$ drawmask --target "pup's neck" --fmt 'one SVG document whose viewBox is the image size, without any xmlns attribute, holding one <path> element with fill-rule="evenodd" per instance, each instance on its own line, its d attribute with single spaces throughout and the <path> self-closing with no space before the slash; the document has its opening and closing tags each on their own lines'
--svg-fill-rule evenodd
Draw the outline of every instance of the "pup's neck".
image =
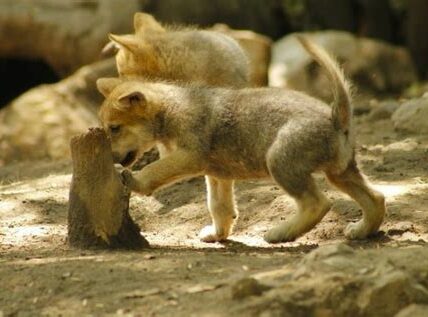
<svg viewBox="0 0 428 317">
<path fill-rule="evenodd" d="M 169 142 L 169 139 L 174 137 L 172 132 L 177 129 L 180 123 L 176 121 L 177 114 L 179 115 L 183 110 L 181 109 L 186 108 L 187 98 L 183 98 L 186 88 L 174 85 L 163 83 L 156 83 L 153 87 L 158 98 L 156 108 L 157 106 L 156 113 L 154 113 L 152 118 L 153 126 L 153 133 L 156 140 L 160 142 Z"/>
</svg>

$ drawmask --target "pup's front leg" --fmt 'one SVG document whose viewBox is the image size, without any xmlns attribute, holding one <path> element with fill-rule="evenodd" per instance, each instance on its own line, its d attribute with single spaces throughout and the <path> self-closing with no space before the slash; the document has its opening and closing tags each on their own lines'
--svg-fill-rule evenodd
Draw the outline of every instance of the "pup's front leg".
<svg viewBox="0 0 428 317">
<path fill-rule="evenodd" d="M 177 181 L 181 179 L 199 175 L 203 173 L 202 165 L 197 155 L 186 151 L 179 150 L 172 153 L 166 157 L 152 163 L 145 167 L 140 171 L 132 173 L 126 169 L 122 174 L 124 182 L 131 190 L 144 195 L 151 195 L 156 190 L 164 186 Z"/>
<path fill-rule="evenodd" d="M 238 217 L 238 212 L 235 204 L 233 192 L 233 180 L 227 180 L 215 178 L 211 176 L 206 176 L 207 194 L 207 204 L 212 220 L 212 224 L 203 228 L 200 232 L 199 236 L 202 241 L 207 242 L 213 242 L 225 240 L 231 232 L 234 224 Z"/>
</svg>

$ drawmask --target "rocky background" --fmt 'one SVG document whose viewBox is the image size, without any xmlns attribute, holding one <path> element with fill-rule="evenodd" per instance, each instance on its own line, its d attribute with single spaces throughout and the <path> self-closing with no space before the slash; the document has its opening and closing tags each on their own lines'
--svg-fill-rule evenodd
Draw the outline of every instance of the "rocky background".
<svg viewBox="0 0 428 317">
<path fill-rule="evenodd" d="M 0 209 L 0 316 L 71 316 L 75 315 L 142 316 L 396 316 L 428 316 L 428 308 L 428 0 L 52 0 L 0 0 Z M 72 136 L 98 124 L 97 110 L 102 98 L 95 88 L 96 78 L 116 75 L 114 60 L 100 54 L 109 33 L 131 33 L 133 16 L 136 11 L 147 11 L 165 23 L 192 24 L 225 32 L 236 38 L 249 55 L 254 83 L 302 90 L 327 101 L 331 99 L 328 81 L 318 67 L 303 51 L 293 36 L 293 32 L 303 32 L 336 56 L 355 86 L 354 101 L 359 163 L 376 187 L 386 195 L 388 214 L 379 234 L 370 240 L 348 242 L 341 231 L 349 222 L 359 219 L 361 211 L 355 203 L 332 189 L 320 178 L 322 189 L 335 202 L 331 211 L 315 229 L 295 242 L 272 246 L 262 241 L 263 232 L 295 211 L 291 199 L 273 182 L 238 182 L 236 192 L 242 218 L 229 242 L 222 244 L 208 244 L 198 241 L 197 232 L 208 223 L 203 180 L 197 179 L 166 188 L 153 197 L 131 197 L 131 216 L 141 227 L 154 249 L 142 252 L 114 252 L 82 251 L 68 248 L 65 243 L 68 196 L 70 181 L 69 141 Z"/>
<path fill-rule="evenodd" d="M 314 40 L 324 46 L 338 58 L 356 87 L 355 109 L 357 114 L 369 112 L 379 104 L 375 99 L 420 97 L 425 90 L 424 81 L 428 79 L 428 38 L 425 31 L 428 27 L 428 1 L 424 0 L 271 0 L 267 1 L 249 0 L 222 0 L 210 1 L 188 0 L 81 0 L 77 1 L 67 0 L 3 0 L 0 4 L 0 67 L 3 78 L 0 99 L 0 165 L 20 160 L 68 157 L 68 141 L 71 136 L 97 123 L 96 109 L 100 101 L 93 82 L 99 77 L 115 75 L 113 60 L 102 60 L 101 49 L 107 42 L 107 33 L 131 33 L 133 12 L 141 10 L 151 13 L 160 21 L 173 24 L 190 24 L 232 32 L 249 53 L 254 71 L 254 76 L 259 83 L 302 90 L 328 101 L 331 97 L 325 77 L 289 34 L 293 32 L 314 32 Z M 400 111 L 395 116 L 398 128 L 416 129 L 400 115 Z M 233 31 L 229 28 L 251 30 L 255 33 Z M 385 112 L 382 107 L 381 115 L 385 116 L 392 108 Z"/>
</svg>

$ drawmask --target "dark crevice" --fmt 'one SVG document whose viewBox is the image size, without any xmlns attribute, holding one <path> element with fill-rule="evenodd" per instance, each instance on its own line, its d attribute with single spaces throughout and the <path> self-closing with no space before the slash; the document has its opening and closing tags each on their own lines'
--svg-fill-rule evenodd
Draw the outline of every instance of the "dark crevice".
<svg viewBox="0 0 428 317">
<path fill-rule="evenodd" d="M 31 60 L 15 58 L 0 58 L 0 72 L 2 79 L 0 98 L 0 109 L 15 98 L 29 89 L 40 84 L 57 82 L 60 78 L 50 66 L 43 61 L 39 60 Z"/>
</svg>

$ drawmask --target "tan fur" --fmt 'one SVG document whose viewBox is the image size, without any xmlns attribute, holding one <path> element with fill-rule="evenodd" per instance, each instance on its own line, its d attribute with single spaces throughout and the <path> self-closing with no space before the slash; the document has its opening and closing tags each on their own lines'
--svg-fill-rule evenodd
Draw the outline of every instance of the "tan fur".
<svg viewBox="0 0 428 317">
<path fill-rule="evenodd" d="M 204 85 L 223 87 L 244 87 L 248 85 L 249 71 L 249 62 L 245 53 L 236 41 L 230 37 L 219 32 L 201 30 L 189 28 L 178 28 L 164 27 L 150 15 L 143 13 L 137 13 L 134 17 L 135 34 L 119 35 L 110 34 L 109 39 L 118 46 L 119 50 L 116 56 L 116 62 L 119 74 L 123 77 L 142 77 L 156 79 L 196 83 Z"/>
<path fill-rule="evenodd" d="M 316 45 L 301 35 L 296 35 L 298 40 L 311 56 L 314 59 L 324 68 L 328 75 L 332 80 L 334 97 L 334 101 L 332 105 L 333 116 L 336 120 L 334 123 L 336 127 L 347 133 L 350 129 L 352 115 L 352 111 L 350 87 L 344 76 L 343 72 L 335 61 L 329 57 L 327 52 Z"/>
<path fill-rule="evenodd" d="M 157 21 L 155 19 L 152 15 L 145 13 L 141 12 L 137 12 L 134 16 L 134 29 L 136 34 L 139 35 L 144 35 L 144 33 L 149 32 L 159 32 L 161 33 L 166 32 L 166 28 L 164 27 Z"/>
<path fill-rule="evenodd" d="M 120 125 L 120 132 L 110 133 L 116 158 L 121 162 L 133 151 L 143 151 L 155 144 L 173 145 L 174 150 L 167 156 L 149 165 L 137 173 L 124 172 L 124 179 L 131 189 L 144 195 L 150 195 L 156 190 L 180 179 L 201 175 L 209 175 L 208 194 L 216 198 L 209 203 L 213 224 L 201 230 L 201 238 L 205 241 L 216 241 L 225 239 L 230 233 L 237 214 L 233 199 L 233 179 L 242 179 L 271 177 L 296 200 L 298 211 L 293 217 L 279 224 L 268 232 L 264 238 L 269 242 L 278 242 L 292 240 L 314 227 L 330 209 L 330 203 L 314 182 L 312 174 L 317 171 L 325 172 L 333 184 L 356 200 L 363 209 L 363 219 L 356 224 L 349 225 L 345 232 L 349 238 L 364 238 L 376 232 L 383 219 L 385 208 L 383 196 L 369 187 L 354 163 L 354 142 L 350 138 L 352 125 L 345 126 L 341 116 L 343 104 L 341 94 L 346 93 L 346 100 L 350 100 L 347 85 L 337 67 L 329 67 L 335 64 L 325 52 L 311 44 L 309 53 L 327 69 L 333 83 L 336 98 L 335 103 L 340 111 L 334 111 L 322 102 L 296 91 L 268 88 L 238 90 L 195 86 L 178 86 L 169 84 L 127 80 L 118 83 L 117 79 L 105 79 L 98 81 L 99 90 L 107 95 L 99 114 L 107 132 Z"/>
<path fill-rule="evenodd" d="M 191 82 L 205 85 L 227 87 L 244 87 L 248 85 L 249 62 L 241 47 L 230 37 L 216 32 L 208 31 L 201 31 L 194 28 L 163 26 L 154 19 L 151 15 L 143 13 L 136 13 L 134 17 L 135 34 L 120 36 L 110 35 L 111 43 L 115 43 L 120 48 L 116 57 L 118 72 L 124 78 L 130 78 L 141 77 L 183 82 Z M 233 182 L 217 180 L 211 176 L 206 176 L 207 189 L 208 193 L 207 202 L 208 208 L 215 224 L 218 218 L 215 214 L 233 214 L 236 219 L 238 212 L 234 203 Z M 175 142 L 164 142 L 156 144 L 160 157 L 164 157 L 175 149 Z M 219 235 L 211 235 L 212 227 L 208 226 L 201 235 L 201 239 L 205 241 L 211 241 Z M 226 238 L 230 231 L 234 221 L 229 218 L 229 224 L 220 223 L 218 227 L 230 226 L 230 230 L 220 236 Z M 128 132 L 129 140 L 134 140 L 134 132 L 139 133 L 135 126 L 132 131 Z M 139 140 L 145 140 L 147 144 L 151 143 L 145 132 Z M 143 151 L 133 151 L 131 158 Z M 117 119 L 120 115 L 114 115 Z"/>
</svg>

